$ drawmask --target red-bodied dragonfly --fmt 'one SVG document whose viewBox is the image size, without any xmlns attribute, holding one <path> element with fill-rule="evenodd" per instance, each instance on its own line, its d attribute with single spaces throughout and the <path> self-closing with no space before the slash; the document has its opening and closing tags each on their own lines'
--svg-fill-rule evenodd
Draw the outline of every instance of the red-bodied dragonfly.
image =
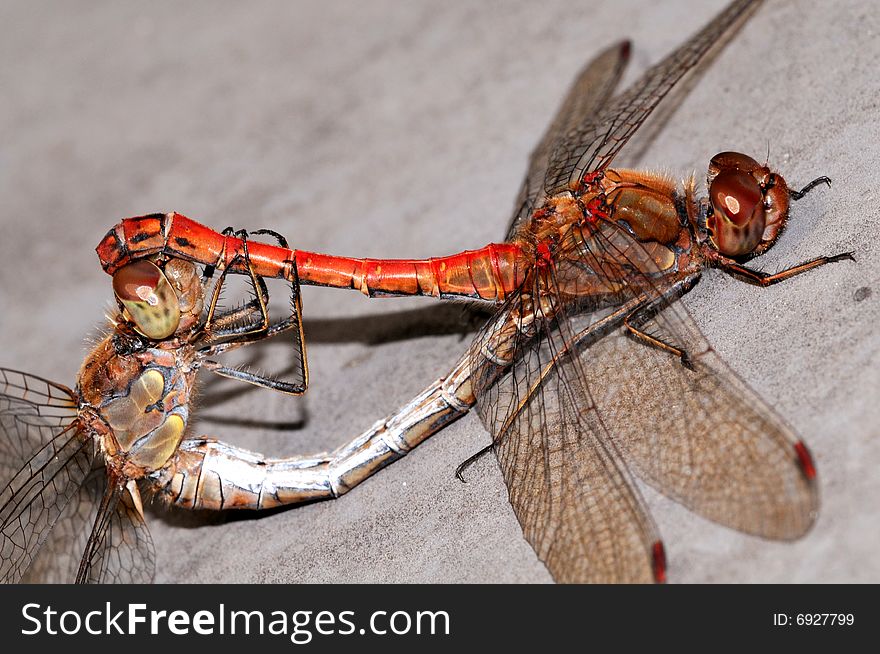
<svg viewBox="0 0 880 654">
<path fill-rule="evenodd" d="M 147 491 L 176 506 L 193 509 L 267 508 L 339 496 L 476 406 L 493 443 L 460 466 L 458 474 L 477 456 L 494 450 L 525 536 L 557 581 L 642 582 L 666 580 L 666 553 L 633 476 L 711 520 L 765 538 L 791 540 L 806 534 L 818 512 L 816 469 L 807 447 L 785 422 L 718 357 L 677 299 L 694 287 L 705 268 L 718 268 L 762 288 L 827 263 L 853 258 L 850 253 L 821 257 L 772 275 L 744 265 L 773 246 L 788 221 L 790 202 L 828 179 L 817 179 L 799 191 L 790 190 L 781 175 L 742 153 L 721 152 L 709 164 L 709 199 L 697 200 L 693 178 L 682 186 L 662 175 L 610 168 L 613 159 L 675 83 L 748 18 L 761 0 L 738 0 L 621 94 L 613 94 L 630 55 L 628 42 L 608 48 L 584 68 L 533 155 L 504 243 L 425 261 L 356 259 L 290 249 L 280 235 L 270 244 L 231 230 L 218 233 L 175 212 L 124 219 L 97 246 L 102 265 L 111 276 L 119 307 L 109 335 L 86 358 L 74 390 L 11 370 L 0 377 L 0 422 L 8 482 L 0 496 L 2 578 L 10 581 L 75 576 L 78 581 L 148 580 L 155 562 L 141 507 L 140 492 Z M 303 393 L 308 379 L 299 305 L 299 284 L 357 289 L 369 296 L 428 295 L 494 303 L 496 311 L 452 369 L 400 409 L 332 453 L 275 460 L 185 432 L 196 374 L 201 368 L 285 393 Z M 222 365 L 214 356 L 282 332 L 293 333 L 298 373 L 289 382 Z M 217 299 L 229 273 L 243 273 L 252 283 L 253 298 L 237 308 L 221 310 Z M 271 323 L 265 278 L 283 278 L 292 286 L 291 317 Z"/>
</svg>

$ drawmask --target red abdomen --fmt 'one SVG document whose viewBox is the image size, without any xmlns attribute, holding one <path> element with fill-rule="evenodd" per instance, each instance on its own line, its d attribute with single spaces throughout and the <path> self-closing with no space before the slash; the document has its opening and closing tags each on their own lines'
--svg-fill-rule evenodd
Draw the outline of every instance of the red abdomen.
<svg viewBox="0 0 880 654">
<path fill-rule="evenodd" d="M 437 258 L 407 260 L 350 258 L 290 249 L 249 239 L 246 247 L 255 273 L 262 277 L 292 279 L 295 260 L 299 281 L 304 284 L 356 289 L 370 296 L 431 295 L 438 297 L 461 297 L 501 303 L 522 281 L 527 268 L 523 248 L 516 243 L 490 244 L 480 249 Z M 221 268 L 229 267 L 244 273 L 243 241 L 235 236 L 222 234 L 176 213 L 124 219 L 109 232 L 96 248 L 104 270 L 110 275 L 131 261 L 159 253 Z"/>
</svg>

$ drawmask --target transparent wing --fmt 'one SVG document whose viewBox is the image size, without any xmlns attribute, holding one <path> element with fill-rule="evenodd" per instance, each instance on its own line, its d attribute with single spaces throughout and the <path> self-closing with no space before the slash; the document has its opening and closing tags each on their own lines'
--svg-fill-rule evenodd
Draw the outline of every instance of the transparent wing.
<svg viewBox="0 0 880 654">
<path fill-rule="evenodd" d="M 155 570 L 155 556 L 152 541 L 141 512 L 128 494 L 128 489 L 123 489 L 109 520 L 102 520 L 103 539 L 92 546 L 89 539 L 95 525 L 99 523 L 97 516 L 107 489 L 107 473 L 102 464 L 94 467 L 57 522 L 22 580 L 26 583 L 70 583 L 76 579 L 85 555 L 89 557 L 84 581 L 91 583 L 151 583 Z"/>
<path fill-rule="evenodd" d="M 133 483 L 123 484 L 124 480 L 109 479 L 105 473 L 103 493 L 94 518 L 92 529 L 88 536 L 76 577 L 77 583 L 151 583 L 155 570 L 155 555 L 151 537 L 144 521 L 138 492 Z"/>
<path fill-rule="evenodd" d="M 679 303 L 671 306 L 664 304 L 663 311 L 646 326 L 654 336 L 689 353 L 692 369 L 686 368 L 676 356 L 631 338 L 621 328 L 590 346 L 579 355 L 584 382 L 592 389 L 604 424 L 636 474 L 661 492 L 708 519 L 750 534 L 781 540 L 796 539 L 808 531 L 818 512 L 818 492 L 811 473 L 813 466 L 806 448 L 779 415 L 720 359 Z"/>
<path fill-rule="evenodd" d="M 53 419 L 45 419 L 36 413 L 34 407 L 22 402 L 6 402 L 4 396 L 0 410 L 0 439 L 6 444 L 12 444 L 16 438 L 29 443 L 41 443 L 35 454 L 10 476 L 3 478 L 6 482 L 0 493 L 0 582 L 18 582 L 27 570 L 66 505 L 77 492 L 91 467 L 94 456 L 91 440 L 79 430 L 79 424 L 75 419 L 65 426 L 51 424 Z"/>
<path fill-rule="evenodd" d="M 71 390 L 65 386 L 44 379 L 34 375 L 11 369 L 0 368 L 0 394 L 4 401 L 29 403 L 39 415 L 50 416 L 67 415 L 71 412 L 76 413 L 76 400 Z"/>
<path fill-rule="evenodd" d="M 3 486 L 0 492 L 0 580 L 11 583 L 20 580 L 71 497 L 75 494 L 90 468 L 93 454 L 87 438 L 80 432 L 76 416 L 76 401 L 71 391 L 63 386 L 20 371 L 0 369 L 0 482 Z"/>
<path fill-rule="evenodd" d="M 93 572 L 90 576 L 89 583 L 152 583 L 155 573 L 155 550 L 149 530 L 145 522 L 139 499 L 132 496 L 130 489 L 126 488 L 111 521 L 102 551 L 92 566 Z"/>
<path fill-rule="evenodd" d="M 543 200 L 545 181 L 552 151 L 556 149 L 558 143 L 575 129 L 588 122 L 591 118 L 607 101 L 616 87 L 628 63 L 631 45 L 629 41 L 623 41 L 608 48 L 596 57 L 581 70 L 556 115 L 530 157 L 529 167 L 516 201 L 514 214 L 508 227 L 507 238 L 511 238 L 521 222 L 530 216 L 538 200 Z"/>
<path fill-rule="evenodd" d="M 655 578 L 655 546 L 659 539 L 638 492 L 585 387 L 579 380 L 576 359 L 560 354 L 564 347 L 562 336 L 550 320 L 539 319 L 534 332 L 520 336 L 515 349 L 516 363 L 506 372 L 492 343 L 500 323 L 482 332 L 479 342 L 486 348 L 477 357 L 474 381 L 478 413 L 492 434 L 495 452 L 508 488 L 510 500 L 527 540 L 557 582 L 652 582 Z M 507 307 L 515 312 L 529 300 L 519 297 Z"/>
<path fill-rule="evenodd" d="M 108 496 L 106 471 L 95 455 L 91 439 L 79 429 L 76 398 L 68 388 L 26 373 L 0 368 L 0 480 L 0 579 L 4 582 L 70 582 L 75 579 L 86 551 L 88 558 L 84 580 L 94 582 L 145 583 L 152 580 L 154 569 L 153 546 L 141 513 L 139 501 L 125 485 Z M 105 495 L 109 500 L 99 522 L 97 512 Z M 101 528 L 90 541 L 90 527 L 100 524 Z"/>
<path fill-rule="evenodd" d="M 73 424 L 62 431 L 31 458 L 0 492 L 0 580 L 6 583 L 19 581 L 63 510 L 86 476 L 93 460 L 92 445 Z"/>
<path fill-rule="evenodd" d="M 655 533 L 627 468 L 664 493 L 707 518 L 746 532 L 776 539 L 794 539 L 809 530 L 819 505 L 813 467 L 805 447 L 780 417 L 718 358 L 681 304 L 673 302 L 697 279 L 662 274 L 657 262 L 665 259 L 656 245 L 639 243 L 617 222 L 599 221 L 595 226 L 571 229 L 548 265 L 536 265 L 523 288 L 479 336 L 471 356 L 479 414 L 490 431 L 512 502 L 526 535 L 557 581 L 645 581 L 662 568 L 662 550 L 658 558 Z M 627 316 L 649 336 L 688 354 L 692 367 L 686 367 L 676 355 L 630 336 L 622 322 Z"/>
<path fill-rule="evenodd" d="M 51 441 L 60 430 L 76 418 L 76 401 L 70 389 L 38 377 L 10 369 L 0 368 L 0 414 L 3 428 L 0 432 L 0 483 L 6 484 L 36 451 Z"/>
<path fill-rule="evenodd" d="M 552 194 L 564 189 L 588 172 L 605 169 L 633 134 L 677 82 L 702 59 L 711 48 L 733 34 L 736 28 L 744 23 L 748 15 L 760 4 L 761 0 L 738 0 L 731 3 L 699 32 L 660 62 L 648 70 L 626 91 L 604 106 L 601 112 L 586 119 L 560 136 L 552 147 L 543 186 L 546 193 Z"/>
<path fill-rule="evenodd" d="M 635 327 L 648 336 L 687 354 L 691 365 L 685 366 L 679 357 L 636 338 L 621 327 L 598 339 L 592 329 L 579 326 L 577 318 L 565 316 L 570 326 L 569 350 L 578 351 L 580 383 L 589 388 L 603 423 L 636 473 L 657 489 L 705 517 L 744 532 L 776 539 L 792 539 L 802 536 L 814 522 L 818 506 L 814 467 L 806 447 L 777 413 L 718 357 L 682 304 L 674 302 L 695 279 L 672 280 L 658 269 L 662 248 L 637 242 L 624 227 L 612 222 L 605 222 L 573 239 L 569 250 L 563 253 L 554 280 L 561 288 L 593 283 L 600 279 L 617 290 L 611 296 L 616 307 L 636 305 L 626 312 Z M 596 276 L 584 275 L 584 263 Z"/>
<path fill-rule="evenodd" d="M 40 547 L 21 579 L 21 583 L 72 583 L 75 579 L 98 504 L 105 484 L 103 465 L 93 468 L 67 504 Z"/>
</svg>

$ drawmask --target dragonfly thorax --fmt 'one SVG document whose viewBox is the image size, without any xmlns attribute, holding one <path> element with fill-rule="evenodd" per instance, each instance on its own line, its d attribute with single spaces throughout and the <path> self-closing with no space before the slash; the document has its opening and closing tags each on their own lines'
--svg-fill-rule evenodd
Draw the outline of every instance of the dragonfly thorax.
<svg viewBox="0 0 880 654">
<path fill-rule="evenodd" d="M 118 334 L 113 334 L 101 341 L 85 360 L 78 379 L 77 389 L 80 399 L 80 414 L 87 415 L 87 421 L 99 437 L 108 462 L 125 469 L 127 477 L 138 478 L 161 468 L 175 452 L 183 436 L 189 416 L 189 403 L 196 367 L 186 360 L 196 357 L 192 346 L 164 342 L 155 347 L 120 348 Z"/>
</svg>

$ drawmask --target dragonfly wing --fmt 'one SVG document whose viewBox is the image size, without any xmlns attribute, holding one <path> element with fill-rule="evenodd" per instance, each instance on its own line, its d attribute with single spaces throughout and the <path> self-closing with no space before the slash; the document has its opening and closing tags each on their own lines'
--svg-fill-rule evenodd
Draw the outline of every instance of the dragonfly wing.
<svg viewBox="0 0 880 654">
<path fill-rule="evenodd" d="M 73 393 L 66 387 L 26 373 L 0 367 L 0 418 L 2 425 L 0 432 L 0 483 L 6 484 L 12 478 L 34 453 L 52 440 L 60 430 L 77 418 L 77 405 Z"/>
<path fill-rule="evenodd" d="M 67 504 L 76 493 L 91 468 L 94 456 L 90 439 L 81 432 L 76 421 L 58 430 L 57 434 L 20 468 L 0 492 L 0 581 L 17 582 L 25 572 Z M 30 432 L 33 422 L 23 423 L 16 420 L 17 416 L 0 415 L 0 432 L 9 435 L 8 423 L 13 422 L 17 433 L 23 424 L 27 424 Z"/>
<path fill-rule="evenodd" d="M 77 419 L 75 398 L 69 389 L 28 374 L 0 368 L 0 484 L 0 581 L 15 582 L 21 579 L 69 501 L 77 492 L 91 467 L 94 455 L 89 438 L 80 431 Z"/>
<path fill-rule="evenodd" d="M 104 483 L 95 488 L 100 494 L 92 492 L 92 498 L 99 497 L 100 501 L 97 505 L 97 511 L 92 511 L 94 518 L 91 531 L 88 535 L 76 577 L 77 583 L 151 583 L 155 572 L 155 553 L 151 536 L 144 520 L 139 491 L 133 481 L 113 480 L 104 474 L 99 477 Z"/>
<path fill-rule="evenodd" d="M 789 540 L 800 537 L 811 527 L 818 510 L 818 493 L 814 478 L 815 470 L 808 452 L 795 433 L 773 409 L 720 359 L 701 333 L 681 303 L 657 302 L 660 313 L 639 329 L 687 353 L 692 366 L 689 370 L 677 356 L 637 340 L 619 328 L 578 353 L 584 383 L 589 387 L 604 424 L 635 473 L 663 493 L 706 518 L 745 532 L 773 539 Z"/>
<path fill-rule="evenodd" d="M 508 227 L 507 238 L 511 238 L 521 222 L 530 216 L 538 201 L 544 198 L 544 182 L 550 162 L 551 153 L 559 142 L 588 121 L 607 101 L 616 87 L 628 63 L 631 43 L 624 41 L 610 47 L 597 56 L 580 71 L 561 106 L 530 157 L 529 167 L 516 201 L 514 214 Z"/>
<path fill-rule="evenodd" d="M 0 398 L 7 402 L 20 402 L 29 404 L 34 407 L 35 412 L 45 417 L 63 415 L 65 411 L 75 413 L 77 405 L 73 392 L 67 387 L 27 373 L 7 368 L 0 368 Z"/>
<path fill-rule="evenodd" d="M 658 535 L 614 441 L 610 439 L 585 386 L 580 383 L 577 358 L 557 356 L 565 344 L 550 320 L 543 320 L 531 337 L 523 337 L 516 347 L 516 363 L 510 369 L 496 363 L 498 352 L 491 346 L 498 329 L 505 329 L 497 319 L 481 333 L 472 352 L 477 410 L 493 437 L 494 449 L 508 488 L 510 500 L 527 539 L 557 582 L 650 582 L 663 578 L 663 564 Z M 524 297 L 510 301 L 500 319 L 524 307 Z"/>
<path fill-rule="evenodd" d="M 814 521 L 819 503 L 814 468 L 807 449 L 777 413 L 724 363 L 703 336 L 684 306 L 675 300 L 683 291 L 657 270 L 656 260 L 664 260 L 664 248 L 638 242 L 625 228 L 613 221 L 607 221 L 571 240 L 571 250 L 559 253 L 553 281 L 569 295 L 595 287 L 603 279 L 614 307 L 642 306 L 641 314 L 630 311 L 632 322 L 643 334 L 686 353 L 691 365 L 687 368 L 676 355 L 633 337 L 621 324 L 598 339 L 589 325 L 595 315 L 566 312 L 559 320 L 566 328 L 567 349 L 577 353 L 579 381 L 588 391 L 605 426 L 632 469 L 653 487 L 707 518 L 745 532 L 777 539 L 794 539 L 804 534 Z M 594 310 L 601 296 L 589 295 L 588 306 Z"/>
<path fill-rule="evenodd" d="M 93 546 L 88 538 L 97 523 L 97 514 L 107 489 L 107 474 L 104 466 L 96 466 L 92 470 L 57 522 L 22 580 L 26 583 L 69 583 L 76 579 L 85 553 L 89 556 L 88 571 L 84 579 L 91 583 L 150 583 L 155 573 L 155 558 L 153 544 L 141 512 L 127 489 L 123 489 L 107 524 L 102 540 Z"/>
<path fill-rule="evenodd" d="M 677 82 L 700 61 L 711 48 L 729 38 L 759 4 L 762 0 L 738 0 L 731 3 L 699 32 L 660 62 L 649 69 L 627 90 L 605 105 L 599 114 L 591 116 L 562 135 L 552 147 L 543 189 L 550 195 L 565 189 L 588 172 L 605 169 L 628 140 Z"/>
<path fill-rule="evenodd" d="M 652 486 L 709 519 L 749 533 L 777 539 L 794 539 L 804 534 L 815 519 L 818 503 L 814 466 L 805 447 L 781 418 L 719 359 L 677 298 L 696 280 L 696 276 L 668 274 L 670 250 L 653 243 L 641 243 L 613 219 L 571 228 L 547 262 L 534 265 L 524 284 L 479 335 L 471 351 L 473 380 L 478 412 L 490 431 L 515 511 L 530 542 L 557 580 L 645 580 L 652 571 L 662 578 L 662 553 L 655 553 L 656 533 L 628 470 L 628 466 Z M 679 356 L 628 334 L 626 318 L 645 335 L 688 354 L 691 367 L 686 367 Z"/>
</svg>

